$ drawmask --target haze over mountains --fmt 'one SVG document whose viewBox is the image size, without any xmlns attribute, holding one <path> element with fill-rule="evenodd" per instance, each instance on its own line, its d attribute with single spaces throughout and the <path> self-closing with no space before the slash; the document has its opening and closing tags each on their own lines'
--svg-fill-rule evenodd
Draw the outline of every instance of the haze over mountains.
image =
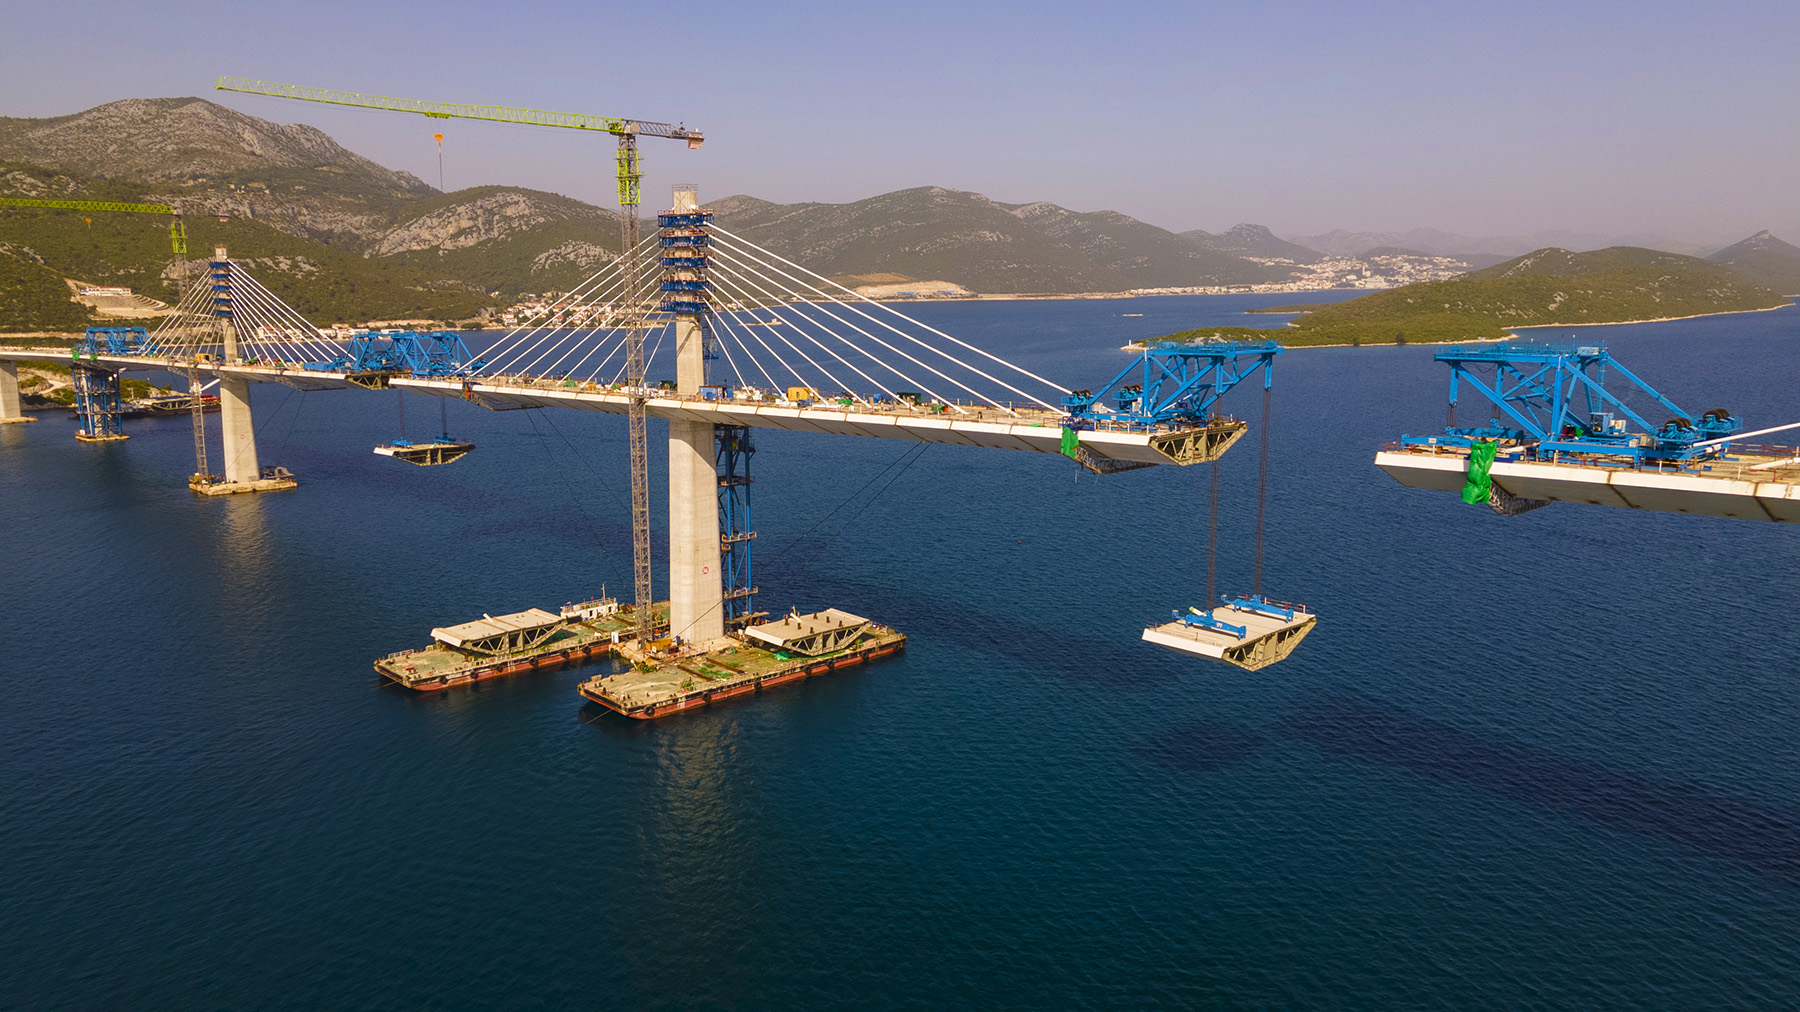
<svg viewBox="0 0 1800 1012">
<path fill-rule="evenodd" d="M 480 186 L 447 194 L 347 150 L 313 127 L 277 124 L 196 98 L 128 99 L 70 115 L 43 119 L 0 118 L 0 195 L 180 203 L 187 210 L 193 257 L 229 236 L 235 257 L 265 257 L 266 281 L 312 313 L 367 318 L 407 313 L 446 316 L 505 303 L 521 293 L 568 289 L 617 257 L 619 238 L 615 212 L 556 194 L 508 186 Z M 1470 267 L 1485 266 L 1518 245 L 1546 238 L 1480 239 L 1427 230 L 1398 233 L 1333 233 L 1283 239 L 1261 225 L 1241 224 L 1223 232 L 1175 232 L 1111 211 L 1078 212 L 1049 202 L 1003 203 L 978 194 L 927 185 L 842 204 L 776 204 L 743 194 L 709 200 L 720 226 L 830 276 L 939 280 L 984 293 L 1082 293 L 1211 286 L 1281 285 L 1334 257 L 1358 256 L 1383 247 L 1397 256 L 1454 256 Z M 0 210 L 0 293 L 0 313 L 30 298 L 64 300 L 62 278 L 127 285 L 155 298 L 170 297 L 182 269 L 148 239 L 167 225 L 139 216 Z M 1800 291 L 1800 251 L 1765 233 L 1725 250 L 1731 266 L 1779 289 Z"/>
</svg>

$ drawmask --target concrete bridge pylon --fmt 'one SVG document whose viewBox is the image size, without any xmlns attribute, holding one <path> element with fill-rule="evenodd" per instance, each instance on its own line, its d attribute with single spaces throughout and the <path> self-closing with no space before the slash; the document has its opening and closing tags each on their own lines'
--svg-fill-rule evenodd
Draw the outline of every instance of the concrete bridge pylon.
<svg viewBox="0 0 1800 1012">
<path fill-rule="evenodd" d="M 705 645 L 725 635 L 714 426 L 710 421 L 669 420 L 670 633 L 687 643 Z M 706 379 L 706 337 L 701 313 L 676 311 L 674 327 L 677 394 L 697 397 Z M 672 213 L 687 214 L 700 212 L 695 190 L 677 188 Z M 681 270 L 674 274 L 698 276 L 698 271 Z"/>
</svg>

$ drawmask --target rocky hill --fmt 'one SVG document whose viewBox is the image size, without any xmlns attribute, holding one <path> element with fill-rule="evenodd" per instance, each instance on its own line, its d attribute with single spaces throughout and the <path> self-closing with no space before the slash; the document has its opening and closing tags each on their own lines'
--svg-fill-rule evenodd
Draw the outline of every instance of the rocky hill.
<svg viewBox="0 0 1800 1012">
<path fill-rule="evenodd" d="M 1247 261 L 1241 255 L 1217 250 L 1188 238 L 1148 224 L 1115 211 L 1076 212 L 1045 201 L 1021 205 L 1001 205 L 1030 226 L 1125 278 L 1130 288 L 1144 288 L 1269 283 L 1287 280 L 1291 272 Z"/>
<path fill-rule="evenodd" d="M 128 181 L 146 187 L 148 197 L 173 200 L 238 217 L 259 217 L 294 235 L 345 244 L 364 241 L 384 227 L 398 205 L 435 192 L 411 174 L 389 170 L 342 147 L 318 129 L 300 124 L 282 125 L 196 98 L 125 99 L 66 116 L 43 119 L 0 118 L 0 161 L 27 163 L 85 178 Z"/>
<path fill-rule="evenodd" d="M 740 195 L 707 202 L 719 225 L 827 275 L 894 273 L 914 278 L 951 280 L 979 292 L 1115 292 L 1135 287 L 1129 278 L 1032 226 L 1007 208 L 980 195 L 937 187 L 921 187 L 882 195 L 847 204 L 776 204 Z"/>
<path fill-rule="evenodd" d="M 1784 294 L 1800 295 L 1800 248 L 1775 237 L 1765 229 L 1740 242 L 1705 257 L 1708 261 L 1729 268 L 1758 283 Z"/>
<path fill-rule="evenodd" d="M 1320 251 L 1278 238 L 1265 226 L 1250 224 L 1239 224 L 1225 232 L 1216 234 L 1197 229 L 1182 233 L 1182 237 L 1208 249 L 1237 256 L 1290 260 L 1298 264 L 1312 264 L 1324 258 Z"/>
</svg>

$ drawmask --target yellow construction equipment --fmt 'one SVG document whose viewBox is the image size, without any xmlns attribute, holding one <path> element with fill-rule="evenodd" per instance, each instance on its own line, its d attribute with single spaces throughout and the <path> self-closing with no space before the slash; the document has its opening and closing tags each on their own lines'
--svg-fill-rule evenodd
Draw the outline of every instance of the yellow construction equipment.
<svg viewBox="0 0 1800 1012">
<path fill-rule="evenodd" d="M 30 198 L 0 197 L 0 206 L 30 207 L 87 211 L 165 214 L 172 216 L 170 235 L 173 252 L 177 255 L 185 255 L 187 251 L 186 234 L 180 209 L 170 205 L 68 200 L 54 200 Z"/>
</svg>

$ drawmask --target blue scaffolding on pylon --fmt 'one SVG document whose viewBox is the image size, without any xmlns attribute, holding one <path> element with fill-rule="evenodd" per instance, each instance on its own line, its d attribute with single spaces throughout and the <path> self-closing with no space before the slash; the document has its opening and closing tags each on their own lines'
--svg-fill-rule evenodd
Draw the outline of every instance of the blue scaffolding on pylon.
<svg viewBox="0 0 1800 1012">
<path fill-rule="evenodd" d="M 1742 422 L 1723 409 L 1713 409 L 1696 418 L 1613 359 L 1605 344 L 1554 346 L 1518 340 L 1469 348 L 1454 346 L 1434 355 L 1452 368 L 1444 436 L 1404 437 L 1402 443 L 1465 446 L 1484 440 L 1526 444 L 1539 456 L 1566 453 L 1628 458 L 1633 462 L 1695 460 L 1717 455 L 1724 447 L 1722 439 L 1742 430 Z M 1459 390 L 1465 386 L 1481 394 L 1491 405 L 1495 416 L 1483 427 L 1458 426 L 1456 418 Z M 1652 423 L 1607 385 L 1608 372 L 1629 384 L 1621 390 L 1647 400 L 1671 415 L 1661 426 Z"/>
<path fill-rule="evenodd" d="M 750 487 L 754 480 L 750 474 L 750 463 L 755 451 L 750 428 L 746 426 L 717 425 L 714 429 L 719 490 L 718 494 L 723 610 L 727 628 L 750 624 L 764 615 L 754 609 L 754 596 L 757 592 L 752 565 L 755 533 L 752 528 Z"/>
<path fill-rule="evenodd" d="M 122 408 L 120 374 L 104 369 L 72 363 L 71 373 L 77 419 L 76 439 L 84 441 L 104 441 L 126 439 L 121 420 Z"/>
</svg>

